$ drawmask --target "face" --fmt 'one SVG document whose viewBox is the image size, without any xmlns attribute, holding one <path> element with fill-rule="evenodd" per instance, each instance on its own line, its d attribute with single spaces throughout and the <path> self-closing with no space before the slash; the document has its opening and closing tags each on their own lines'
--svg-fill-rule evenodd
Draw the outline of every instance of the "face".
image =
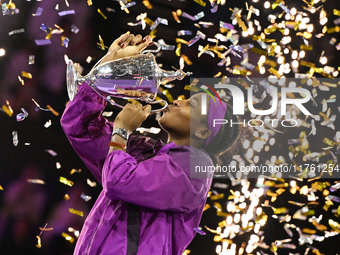
<svg viewBox="0 0 340 255">
<path fill-rule="evenodd" d="M 207 115 L 201 115 L 201 103 L 202 93 L 198 93 L 185 100 L 174 100 L 173 104 L 169 105 L 163 112 L 162 118 L 161 116 L 158 121 L 161 127 L 169 133 L 175 133 L 183 137 L 190 136 L 190 128 L 191 130 L 191 134 L 195 133 L 201 128 L 207 128 Z"/>
</svg>

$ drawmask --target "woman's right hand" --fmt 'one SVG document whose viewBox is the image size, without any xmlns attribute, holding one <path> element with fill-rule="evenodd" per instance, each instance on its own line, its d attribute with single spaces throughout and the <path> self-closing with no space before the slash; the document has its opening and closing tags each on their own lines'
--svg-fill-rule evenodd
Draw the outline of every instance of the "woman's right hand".
<svg viewBox="0 0 340 255">
<path fill-rule="evenodd" d="M 128 32 L 122 35 L 112 43 L 107 54 L 106 55 L 99 64 L 110 61 L 126 57 L 129 57 L 137 55 L 138 53 L 142 51 L 148 46 L 152 44 L 152 38 L 148 35 L 143 38 L 140 34 L 139 34 L 135 36 L 133 35 Z M 116 49 L 119 48 L 120 46 L 120 49 Z"/>
</svg>

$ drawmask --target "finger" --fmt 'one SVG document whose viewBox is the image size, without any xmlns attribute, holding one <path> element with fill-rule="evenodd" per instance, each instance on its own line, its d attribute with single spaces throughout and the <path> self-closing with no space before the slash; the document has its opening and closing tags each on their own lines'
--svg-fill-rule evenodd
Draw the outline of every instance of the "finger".
<svg viewBox="0 0 340 255">
<path fill-rule="evenodd" d="M 151 111 L 151 106 L 149 103 L 147 106 L 146 104 L 143 108 L 143 111 L 147 114 L 145 115 L 149 115 Z"/>
<path fill-rule="evenodd" d="M 120 37 L 119 40 L 118 45 L 121 45 L 124 41 L 125 43 L 125 40 L 129 37 L 130 33 L 130 31 L 127 32 Z"/>
<path fill-rule="evenodd" d="M 148 41 L 148 42 L 152 42 L 152 37 L 148 35 L 144 37 L 140 42 L 140 43 L 144 43 Z"/>
<path fill-rule="evenodd" d="M 125 40 L 130 33 L 129 31 L 123 34 L 113 42 L 110 46 L 109 51 L 111 51 L 118 47 L 124 40 L 125 42 Z"/>
<path fill-rule="evenodd" d="M 152 39 L 151 40 L 147 39 L 145 42 L 138 45 L 138 50 L 139 52 L 143 50 L 148 46 L 153 44 Z"/>
<path fill-rule="evenodd" d="M 124 48 L 129 45 L 131 40 L 135 37 L 133 34 L 129 34 L 125 40 L 120 46 L 122 47 L 120 48 Z"/>
<path fill-rule="evenodd" d="M 141 42 L 142 40 L 142 36 L 140 34 L 136 35 L 130 42 L 130 45 L 134 46 L 135 45 Z"/>
</svg>

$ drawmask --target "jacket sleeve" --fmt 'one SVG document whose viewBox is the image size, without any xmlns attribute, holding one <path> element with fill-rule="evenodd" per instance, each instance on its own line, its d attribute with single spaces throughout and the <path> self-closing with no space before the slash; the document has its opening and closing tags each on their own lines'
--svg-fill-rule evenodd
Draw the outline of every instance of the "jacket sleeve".
<svg viewBox="0 0 340 255">
<path fill-rule="evenodd" d="M 190 161 L 194 160 L 187 155 L 185 163 L 181 166 L 175 162 L 168 154 L 159 155 L 141 162 L 137 164 L 136 159 L 123 151 L 113 151 L 108 155 L 103 168 L 102 183 L 104 192 L 107 197 L 112 200 L 118 199 L 141 206 L 159 210 L 164 210 L 180 212 L 190 212 L 205 203 L 212 179 L 199 178 L 195 179 L 189 178 L 190 165 Z"/>
<path fill-rule="evenodd" d="M 83 84 L 79 86 L 78 92 L 73 100 L 68 103 L 61 119 L 61 125 L 69 141 L 74 149 L 83 161 L 99 183 L 101 183 L 102 177 L 102 169 L 104 162 L 109 150 L 109 144 L 113 128 L 113 124 L 108 122 L 101 114 L 106 105 L 106 100 L 99 96 L 91 87 L 86 84 Z"/>
</svg>

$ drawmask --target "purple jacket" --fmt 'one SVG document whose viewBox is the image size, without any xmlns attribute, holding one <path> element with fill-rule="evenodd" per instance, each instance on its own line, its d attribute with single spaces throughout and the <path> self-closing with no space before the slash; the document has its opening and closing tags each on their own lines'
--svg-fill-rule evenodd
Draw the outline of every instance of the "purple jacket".
<svg viewBox="0 0 340 255">
<path fill-rule="evenodd" d="M 61 119 L 61 125 L 71 144 L 97 180 L 102 185 L 103 189 L 85 222 L 75 248 L 74 255 L 123 255 L 127 254 L 148 255 L 181 255 L 196 234 L 194 228 L 198 227 L 211 183 L 212 178 L 190 178 L 190 165 L 213 165 L 210 157 L 202 150 L 189 146 L 177 146 L 173 143 L 164 144 L 160 139 L 156 141 L 150 138 L 139 136 L 129 136 L 126 153 L 118 149 L 108 154 L 113 124 L 108 122 L 101 114 L 106 105 L 106 101 L 97 94 L 87 84 L 81 84 L 74 100 L 69 102 Z"/>
</svg>

